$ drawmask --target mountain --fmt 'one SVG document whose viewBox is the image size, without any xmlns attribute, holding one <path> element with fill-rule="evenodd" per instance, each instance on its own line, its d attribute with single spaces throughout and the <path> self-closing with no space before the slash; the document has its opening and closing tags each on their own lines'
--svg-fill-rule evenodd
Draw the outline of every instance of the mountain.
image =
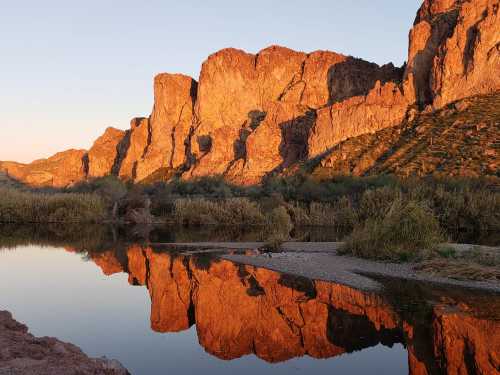
<svg viewBox="0 0 500 375">
<path fill-rule="evenodd" d="M 89 178 L 112 174 L 138 182 L 168 179 L 175 175 L 186 179 L 217 174 L 237 184 L 253 184 L 272 173 L 284 173 L 312 159 L 324 168 L 337 169 L 340 150 L 357 143 L 358 151 L 341 154 L 350 166 L 340 171 L 359 174 L 390 172 L 403 175 L 440 173 L 457 175 L 498 174 L 498 142 L 493 139 L 499 134 L 500 118 L 497 111 L 483 113 L 489 120 L 468 115 L 464 99 L 469 98 L 472 103 L 488 101 L 485 110 L 496 107 L 500 93 L 500 0 L 426 0 L 418 11 L 409 39 L 408 61 L 401 69 L 390 64 L 382 66 L 356 58 L 326 51 L 300 52 L 273 45 L 253 55 L 237 49 L 224 49 L 210 56 L 202 65 L 199 82 L 184 75 L 163 73 L 154 78 L 154 106 L 150 117 L 132 119 L 130 130 L 124 131 L 108 128 L 89 150 L 71 150 L 26 165 L 12 162 L 0 162 L 0 170 L 19 180 L 35 185 L 64 186 Z M 424 137 L 418 130 L 429 134 L 441 131 L 442 124 L 448 124 L 463 112 L 468 124 L 451 127 L 453 136 L 440 138 L 438 147 L 426 147 L 420 143 L 419 160 L 433 160 L 424 166 L 393 168 L 387 165 L 408 164 L 414 149 L 402 147 L 404 143 L 416 145 Z M 466 134 L 474 127 L 483 129 L 493 143 L 491 155 L 481 156 L 477 162 L 471 156 L 483 143 L 471 145 Z M 368 168 L 356 162 L 365 148 L 374 158 Z M 448 166 L 458 145 L 466 157 L 454 159 L 454 168 Z M 425 132 L 417 121 L 426 121 Z M 376 140 L 381 137 L 384 142 L 379 148 Z"/>
</svg>

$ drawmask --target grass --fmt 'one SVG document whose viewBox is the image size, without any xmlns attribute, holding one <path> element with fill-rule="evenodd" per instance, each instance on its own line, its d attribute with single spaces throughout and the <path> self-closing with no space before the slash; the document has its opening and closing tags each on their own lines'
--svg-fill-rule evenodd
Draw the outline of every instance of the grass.
<svg viewBox="0 0 500 375">
<path fill-rule="evenodd" d="M 421 202 L 396 200 L 382 217 L 371 217 L 357 225 L 347 239 L 343 249 L 342 253 L 364 258 L 403 261 L 417 259 L 423 256 L 424 251 L 435 249 L 445 240 L 438 221 L 434 216 L 431 210 Z"/>
<path fill-rule="evenodd" d="M 185 225 L 195 225 L 199 226 L 204 225 L 265 225 L 266 219 L 258 205 L 246 198 L 231 198 L 224 200 L 211 200 L 204 198 L 187 198 L 183 199 L 178 199 L 174 201 L 173 215 L 172 218 L 175 223 Z"/>
<path fill-rule="evenodd" d="M 145 217 L 148 209 L 153 223 L 173 223 L 189 226 L 213 225 L 262 226 L 273 230 L 274 223 L 280 222 L 280 231 L 287 227 L 324 227 L 331 231 L 348 234 L 355 229 L 360 233 L 360 227 L 380 223 L 395 202 L 416 202 L 427 207 L 429 212 L 436 218 L 447 237 L 473 243 L 477 239 L 486 239 L 484 243 L 497 244 L 499 237 L 491 234 L 500 233 L 500 194 L 498 190 L 499 180 L 490 178 L 398 178 L 386 175 L 369 177 L 337 176 L 320 182 L 301 172 L 293 176 L 267 178 L 262 185 L 246 187 L 229 184 L 221 177 L 205 177 L 190 181 L 175 180 L 147 185 L 126 183 L 115 177 L 109 176 L 80 183 L 68 189 L 24 189 L 25 195 L 16 195 L 16 189 L 9 188 L 9 194 L 2 198 L 0 221 L 32 222 L 102 220 L 124 221 L 137 211 L 142 209 Z M 50 201 L 51 212 L 43 211 L 41 202 Z M 95 202 L 100 198 L 104 208 L 97 208 L 101 205 Z"/>
<path fill-rule="evenodd" d="M 500 271 L 499 267 L 487 266 L 463 260 L 453 260 L 440 258 L 437 258 L 424 261 L 415 266 L 414 269 L 418 271 L 433 275 L 460 280 L 489 281 L 500 281 Z"/>
<path fill-rule="evenodd" d="M 90 194 L 60 193 L 51 194 L 35 193 L 27 191 L 21 191 L 16 189 L 0 188 L 0 222 L 9 223 L 49 223 L 72 222 L 98 222 L 105 216 L 105 208 L 101 199 L 98 195 Z"/>
</svg>

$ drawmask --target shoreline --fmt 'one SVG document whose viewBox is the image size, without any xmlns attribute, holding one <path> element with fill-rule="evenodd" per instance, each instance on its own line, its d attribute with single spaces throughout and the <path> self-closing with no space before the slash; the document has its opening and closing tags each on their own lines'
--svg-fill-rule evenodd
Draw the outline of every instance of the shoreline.
<svg viewBox="0 0 500 375">
<path fill-rule="evenodd" d="M 329 281 L 349 286 L 360 290 L 371 291 L 381 290 L 382 285 L 371 276 L 385 277 L 469 289 L 481 290 L 487 292 L 500 293 L 500 281 L 488 281 L 460 280 L 417 271 L 413 269 L 416 263 L 398 263 L 377 261 L 336 254 L 342 242 L 287 242 L 282 245 L 283 252 L 260 254 L 257 250 L 264 242 L 236 242 L 218 243 L 201 242 L 199 243 L 151 244 L 159 246 L 173 246 L 187 249 L 181 253 L 191 255 L 221 251 L 224 254 L 216 254 L 219 258 L 242 264 L 263 268 L 278 272 L 291 274 L 315 280 Z M 446 244 L 452 247 L 458 252 L 463 253 L 474 245 L 464 244 Z M 482 246 L 481 248 L 493 251 L 500 251 L 500 247 L 488 247 Z M 245 254 L 230 251 L 252 250 Z M 189 251 L 190 248 L 197 248 L 193 251 Z"/>
<path fill-rule="evenodd" d="M 34 337 L 28 330 L 27 326 L 19 322 L 7 311 L 0 311 L 0 374 L 49 375 L 93 374 L 100 375 L 130 375 L 120 362 L 104 357 L 94 358 L 89 357 L 77 346 L 52 337 Z"/>
</svg>

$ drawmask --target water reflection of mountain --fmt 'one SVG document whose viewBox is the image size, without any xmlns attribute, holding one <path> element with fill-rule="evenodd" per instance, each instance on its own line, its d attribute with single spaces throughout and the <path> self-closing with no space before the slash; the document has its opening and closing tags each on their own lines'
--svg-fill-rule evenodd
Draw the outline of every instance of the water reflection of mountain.
<svg viewBox="0 0 500 375">
<path fill-rule="evenodd" d="M 121 249 L 88 253 L 89 257 L 108 275 L 119 272 L 128 272 L 130 285 L 146 286 L 151 297 L 151 328 L 158 332 L 176 332 L 185 330 L 195 324 L 200 345 L 208 352 L 219 358 L 229 360 L 251 353 L 268 362 L 278 362 L 305 355 L 317 358 L 329 358 L 380 344 L 391 346 L 395 343 L 402 343 L 407 347 L 410 374 L 497 374 L 500 366 L 500 298 L 448 290 L 436 290 L 413 284 L 387 281 L 384 295 L 364 292 L 341 285 L 286 275 L 263 269 L 239 265 L 209 255 L 186 256 L 134 244 Z"/>
</svg>

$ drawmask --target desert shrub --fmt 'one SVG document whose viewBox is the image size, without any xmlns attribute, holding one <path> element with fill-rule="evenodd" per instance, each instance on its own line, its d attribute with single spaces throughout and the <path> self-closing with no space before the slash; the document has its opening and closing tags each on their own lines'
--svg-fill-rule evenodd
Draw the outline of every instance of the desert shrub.
<svg viewBox="0 0 500 375">
<path fill-rule="evenodd" d="M 220 206 L 214 202 L 203 198 L 188 199 L 178 199 L 174 201 L 174 213 L 173 217 L 175 222 L 184 225 L 204 225 L 217 224 L 220 219 L 216 220 L 219 215 L 220 217 Z"/>
<path fill-rule="evenodd" d="M 338 215 L 337 211 L 338 207 L 334 205 L 327 203 L 312 202 L 309 207 L 309 211 L 310 225 L 317 226 L 332 226 L 337 225 Z"/>
<path fill-rule="evenodd" d="M 125 197 L 128 191 L 126 184 L 116 176 L 107 176 L 103 177 L 81 182 L 66 190 L 72 193 L 88 193 L 86 194 L 94 193 L 100 196 L 107 207 L 111 207 L 121 199 Z"/>
<path fill-rule="evenodd" d="M 266 224 L 271 232 L 278 232 L 282 233 L 284 232 L 289 233 L 293 226 L 290 216 L 287 211 L 285 207 L 280 206 L 280 207 L 275 208 L 269 212 L 266 216 Z"/>
<path fill-rule="evenodd" d="M 451 230 L 455 230 L 465 229 L 479 233 L 487 231 L 496 231 L 500 230 L 500 194 L 492 192 L 486 189 L 474 190 L 469 189 L 454 191 L 447 191 L 441 187 L 434 192 L 433 199 L 434 210 L 438 216 L 443 226 Z"/>
<path fill-rule="evenodd" d="M 359 220 L 365 220 L 369 218 L 379 219 L 383 218 L 391 207 L 395 200 L 402 200 L 402 193 L 399 189 L 395 189 L 391 187 L 384 187 L 372 190 L 366 190 L 361 197 L 358 210 Z"/>
<path fill-rule="evenodd" d="M 310 226 L 312 225 L 310 216 L 309 215 L 309 211 L 307 207 L 303 207 L 300 203 L 296 202 L 293 203 L 288 206 L 288 212 L 294 225 L 303 226 Z"/>
<path fill-rule="evenodd" d="M 240 188 L 229 184 L 222 176 L 209 176 L 205 177 L 202 177 L 192 180 L 187 181 L 178 179 L 169 182 L 168 186 L 170 194 L 182 196 L 200 196 L 214 198 L 229 198 L 238 195 Z"/>
<path fill-rule="evenodd" d="M 24 223 L 59 222 L 95 222 L 100 221 L 104 217 L 105 211 L 104 205 L 101 198 L 94 194 L 81 194 L 67 193 L 45 194 L 21 191 L 10 189 L 0 189 L 0 222 Z"/>
<path fill-rule="evenodd" d="M 203 198 L 185 198 L 183 199 L 178 199 L 174 201 L 174 218 L 175 222 L 185 225 L 238 225 L 242 224 L 249 225 L 263 225 L 265 221 L 264 215 L 262 214 L 258 205 L 246 198 L 233 198 L 217 201 L 210 200 Z"/>
<path fill-rule="evenodd" d="M 335 224 L 337 228 L 343 231 L 350 230 L 354 228 L 358 221 L 358 217 L 357 212 L 353 206 L 352 202 L 349 198 L 344 196 L 337 201 L 333 204 L 335 215 Z"/>
<path fill-rule="evenodd" d="M 347 239 L 343 252 L 365 258 L 400 260 L 414 259 L 420 257 L 423 251 L 436 248 L 444 239 L 439 223 L 429 208 L 420 202 L 396 200 L 383 218 L 370 218 L 356 226 L 351 234 Z"/>
<path fill-rule="evenodd" d="M 264 196 L 259 198 L 258 201 L 262 211 L 264 212 L 268 212 L 278 207 L 284 206 L 288 205 L 287 204 L 283 196 L 279 193 L 274 192 L 276 193 L 273 193 L 268 196 Z"/>
</svg>

